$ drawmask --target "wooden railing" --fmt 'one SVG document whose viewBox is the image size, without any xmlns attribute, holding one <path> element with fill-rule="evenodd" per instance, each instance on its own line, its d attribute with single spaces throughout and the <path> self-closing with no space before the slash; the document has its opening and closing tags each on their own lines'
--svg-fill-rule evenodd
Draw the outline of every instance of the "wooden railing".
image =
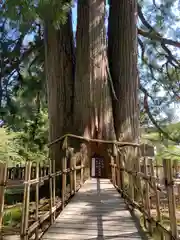
<svg viewBox="0 0 180 240">
<path fill-rule="evenodd" d="M 178 226 L 178 217 L 180 221 L 180 210 L 180 179 L 175 178 L 177 174 L 176 175 L 175 169 L 178 173 L 177 163 L 173 168 L 173 162 L 169 159 L 164 159 L 161 166 L 157 165 L 153 159 L 146 157 L 132 158 L 126 154 L 128 150 L 124 151 L 126 149 L 120 149 L 112 158 L 111 164 L 112 178 L 112 182 L 117 189 L 127 201 L 128 206 L 138 210 L 137 212 L 141 224 L 155 239 L 179 239 Z M 161 179 L 160 178 L 158 169 L 162 168 Z M 137 152 L 137 147 L 132 150 Z"/>
<path fill-rule="evenodd" d="M 25 176 L 25 170 L 26 166 L 22 167 L 16 166 L 18 167 L 8 167 L 7 172 L 7 179 L 12 180 L 24 180 Z M 42 166 L 40 167 L 39 168 L 39 176 L 42 177 L 49 174 L 49 167 L 46 167 Z M 31 177 L 32 179 L 35 178 L 36 172 L 36 166 L 32 166 L 31 169 Z"/>
<path fill-rule="evenodd" d="M 177 192 L 180 193 L 179 180 L 175 178 L 176 174 L 173 169 L 171 160 L 163 160 L 162 170 L 163 174 L 159 179 L 159 166 L 154 164 L 152 160 L 146 157 L 140 157 L 139 145 L 134 143 L 111 141 L 107 141 L 96 139 L 89 139 L 70 134 L 68 134 L 50 143 L 49 148 L 59 143 L 59 151 L 64 154 L 61 159 L 62 163 L 61 171 L 55 171 L 55 160 L 49 160 L 49 167 L 47 171 L 42 174 L 38 163 L 26 162 L 23 182 L 13 184 L 12 178 L 7 176 L 8 170 L 6 164 L 0 164 L 0 232 L 3 234 L 17 233 L 23 240 L 31 239 L 33 235 L 35 240 L 39 239 L 45 231 L 54 221 L 59 212 L 64 208 L 70 197 L 74 195 L 79 188 L 83 183 L 85 179 L 89 177 L 89 169 L 86 167 L 89 166 L 90 154 L 87 150 L 89 148 L 88 144 L 92 142 L 104 144 L 107 148 L 107 151 L 111 160 L 112 183 L 127 201 L 128 206 L 134 209 L 138 209 L 142 217 L 144 227 L 153 235 L 156 229 L 162 240 L 165 236 L 171 239 L 178 239 L 178 232 L 177 217 L 175 212 L 179 209 L 175 206 L 180 203 L 180 198 L 175 196 L 175 185 L 179 186 Z M 15 188 L 23 188 L 24 197 L 23 202 L 20 206 L 21 212 L 21 224 L 17 227 L 8 227 L 3 225 L 3 220 L 7 207 L 4 203 L 4 196 L 6 189 Z M 75 154 L 67 143 L 69 138 L 78 140 L 78 146 L 81 146 Z M 41 200 L 39 194 L 42 186 L 45 186 L 46 195 L 48 191 L 48 198 Z M 31 199 L 31 188 L 36 193 L 33 201 Z M 85 143 L 85 148 L 82 148 L 82 143 Z M 169 212 L 168 216 L 163 211 Z M 157 171 L 154 171 L 155 167 Z"/>
<path fill-rule="evenodd" d="M 6 164 L 0 164 L 0 235 L 0 240 L 2 235 L 10 235 L 16 234 L 23 240 L 31 239 L 33 235 L 35 240 L 39 239 L 47 228 L 53 223 L 57 215 L 64 207 L 68 201 L 76 192 L 88 177 L 89 172 L 86 168 L 87 154 L 88 153 L 80 150 L 77 154 L 72 152 L 72 149 L 67 146 L 66 145 L 62 151 L 64 152 L 62 159 L 62 171 L 55 171 L 55 162 L 49 159 L 49 168 L 42 172 L 38 163 L 34 163 L 28 160 L 24 169 L 24 178 L 23 182 L 11 181 L 8 175 L 9 171 Z M 17 227 L 4 226 L 3 221 L 6 212 L 9 208 L 4 204 L 6 189 L 23 188 L 24 199 L 22 204 L 20 204 L 21 216 L 21 224 Z M 44 184 L 46 187 L 46 194 L 50 196 L 45 199 L 39 199 L 39 193 L 40 189 Z M 31 189 L 34 189 L 35 193 L 35 201 L 31 203 Z M 60 189 L 60 193 L 58 192 L 58 188 Z M 76 165 L 78 161 L 79 165 Z"/>
</svg>

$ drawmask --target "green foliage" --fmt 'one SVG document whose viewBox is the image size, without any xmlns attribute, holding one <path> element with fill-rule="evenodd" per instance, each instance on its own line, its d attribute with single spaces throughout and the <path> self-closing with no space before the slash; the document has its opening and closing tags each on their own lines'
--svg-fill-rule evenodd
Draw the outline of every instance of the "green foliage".
<svg viewBox="0 0 180 240">
<path fill-rule="evenodd" d="M 174 144 L 172 141 L 168 140 L 165 138 L 164 138 L 163 134 L 161 134 L 154 129 L 154 131 L 152 132 L 147 133 L 142 135 L 143 139 L 144 139 L 148 140 L 152 142 L 158 142 L 169 141 L 167 142 L 171 145 L 175 145 Z M 166 126 L 162 127 L 163 131 L 167 132 L 170 137 L 174 139 L 176 138 L 180 143 L 180 122 L 179 122 L 175 124 L 169 124 Z"/>
<path fill-rule="evenodd" d="M 28 159 L 37 159 L 41 160 L 47 156 L 48 126 L 47 105 L 44 66 L 44 48 L 43 44 L 44 38 L 44 21 L 53 24 L 56 28 L 66 21 L 66 14 L 72 4 L 72 0 L 40 0 L 36 1 L 32 0 L 7 0 L 0 3 L 0 54 L 2 64 L 0 69 L 3 74 L 0 78 L 0 116 L 6 123 L 8 130 L 3 129 L 0 133 L 0 139 L 9 138 L 0 144 L 0 161 L 7 161 L 11 158 L 15 161 L 24 161 Z M 148 101 L 150 110 L 157 122 L 163 126 L 170 123 L 175 118 L 173 109 L 171 105 L 172 102 L 177 102 L 177 95 L 179 91 L 179 65 L 176 59 L 178 56 L 175 49 L 166 45 L 166 49 L 162 43 L 139 35 L 139 52 L 139 72 L 141 84 L 146 88 L 149 94 Z M 178 25 L 179 18 L 176 9 L 177 0 L 166 1 L 162 0 L 156 1 L 139 0 L 146 23 L 142 21 L 138 21 L 138 27 L 147 32 L 151 32 L 151 36 L 157 34 L 178 40 L 179 36 Z M 164 128 L 172 137 L 180 138 L 180 125 Z M 152 142 L 161 141 L 163 140 L 158 133 L 154 133 L 146 139 Z M 149 124 L 149 119 L 147 114 L 141 113 L 141 118 L 142 124 Z M 140 99 L 142 108 L 143 108 L 143 95 Z M 31 37 L 30 43 L 26 40 Z M 153 30 L 149 27 L 153 26 Z"/>
<path fill-rule="evenodd" d="M 18 153 L 17 148 L 18 150 L 18 145 L 14 140 L 16 134 L 8 131 L 4 128 L 0 128 L 0 140 L 1 138 L 0 145 L 0 161 L 2 162 L 6 162 L 17 161 L 17 162 L 22 160 L 21 157 Z"/>
<path fill-rule="evenodd" d="M 3 162 L 7 162 L 9 166 L 10 165 L 14 163 L 22 163 L 26 161 L 26 160 L 37 161 L 44 161 L 47 157 L 48 152 L 47 143 L 47 118 L 45 118 L 46 123 L 42 122 L 41 123 L 41 127 L 39 127 L 34 140 L 31 139 L 30 132 L 20 131 L 22 132 L 12 132 L 12 130 L 8 130 L 4 128 L 0 128 L 0 140 L 1 138 L 0 147 L 0 161 Z M 31 128 L 29 127 L 27 122 L 26 126 L 28 130 Z M 31 125 L 31 123 L 28 124 Z"/>
<path fill-rule="evenodd" d="M 45 118 L 37 127 L 35 137 L 36 138 L 32 139 L 31 132 L 31 125 L 34 123 L 31 121 L 27 121 L 26 125 L 23 132 L 19 132 L 17 136 L 16 141 L 19 146 L 19 151 L 18 149 L 19 155 L 21 155 L 24 159 L 28 160 L 27 159 L 34 161 L 39 160 L 37 161 L 42 161 L 46 159 L 48 154 L 47 141 L 48 137 L 47 118 Z"/>
<path fill-rule="evenodd" d="M 8 226 L 11 225 L 11 226 L 15 225 L 21 221 L 22 211 L 20 207 L 13 207 L 13 208 L 6 210 L 3 217 L 3 224 L 4 226 Z"/>
<path fill-rule="evenodd" d="M 180 160 L 180 146 L 174 145 L 175 144 L 171 141 L 167 141 L 167 139 L 163 139 L 161 135 L 156 131 L 153 131 L 155 132 L 147 133 L 142 135 L 142 142 L 150 143 L 158 147 L 157 157 L 156 155 L 156 157 L 159 161 L 163 159 Z M 172 137 L 176 136 L 180 141 L 180 122 L 175 124 L 170 124 L 163 128 L 170 134 L 171 138 Z"/>
<path fill-rule="evenodd" d="M 175 160 L 180 160 L 180 148 L 179 148 L 176 146 L 169 146 L 166 148 L 164 147 L 160 153 L 157 155 L 160 156 L 161 158 Z"/>
<path fill-rule="evenodd" d="M 13 162 L 23 162 L 28 159 L 33 161 L 36 160 L 40 161 L 46 159 L 48 150 L 46 146 L 48 139 L 48 123 L 45 82 L 44 71 L 42 67 L 42 61 L 41 57 L 36 60 L 37 54 L 43 54 L 40 52 L 32 52 L 28 49 L 29 53 L 26 57 L 21 59 L 21 54 L 22 40 L 19 44 L 15 41 L 9 39 L 7 27 L 6 29 L 5 25 L 3 29 L 4 37 L 0 36 L 1 46 L 3 43 L 3 55 L 2 61 L 7 64 L 3 64 L 3 81 L 0 82 L 0 118 L 3 119 L 7 127 L 5 131 L 1 130 L 1 135 L 5 134 L 0 138 L 3 139 L 4 135 L 10 139 L 11 144 L 2 145 L 1 156 L 2 154 L 1 160 L 6 161 L 10 164 Z M 13 51 L 9 53 L 8 49 L 14 41 L 15 47 L 13 48 L 19 49 L 19 51 Z M 40 42 L 41 37 L 39 33 L 34 37 Z M 22 36 L 26 35 L 25 29 L 19 28 L 23 35 Z M 18 26 L 14 23 L 14 27 L 17 32 Z M 7 59 L 11 60 L 11 65 L 7 60 Z M 35 46 L 30 44 L 30 48 Z M 17 61 L 18 58 L 19 64 Z M 4 147 L 7 146 L 7 149 Z"/>
<path fill-rule="evenodd" d="M 4 7 L 6 11 L 4 11 L 4 16 L 7 17 L 7 16 L 16 21 L 17 20 L 17 16 L 19 16 L 19 20 L 21 24 L 21 26 L 25 24 L 30 26 L 35 20 L 40 19 L 46 22 L 52 23 L 55 27 L 59 27 L 66 19 L 66 14 L 70 7 L 71 7 L 72 1 L 73 0 L 64 1 L 66 0 L 41 0 L 37 1 L 27 0 L 22 0 L 16 1 L 6 0 L 5 4 L 4 2 Z"/>
<path fill-rule="evenodd" d="M 179 139 L 179 143 L 180 141 L 180 122 L 179 122 L 175 124 L 171 124 L 167 125 L 166 129 L 168 133 L 169 133 L 172 138 L 176 138 Z"/>
</svg>

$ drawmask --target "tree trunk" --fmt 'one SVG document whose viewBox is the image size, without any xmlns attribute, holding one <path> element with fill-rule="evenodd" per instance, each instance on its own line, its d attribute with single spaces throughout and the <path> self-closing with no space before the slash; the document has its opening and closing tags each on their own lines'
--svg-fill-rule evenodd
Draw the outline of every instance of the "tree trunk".
<svg viewBox="0 0 180 240">
<path fill-rule="evenodd" d="M 108 53 L 110 70 L 115 90 L 116 95 L 119 101 L 113 100 L 114 123 L 115 129 L 117 140 L 132 141 L 137 142 L 139 139 L 139 115 L 138 92 L 139 85 L 138 81 L 137 62 L 137 32 L 136 28 L 137 8 L 137 4 L 136 0 L 110 0 L 109 28 L 108 29 Z"/>
<path fill-rule="evenodd" d="M 71 13 L 69 13 L 65 24 L 60 26 L 60 29 L 55 29 L 52 24 L 46 24 L 45 29 L 45 47 L 46 51 L 45 58 L 46 65 L 47 85 L 48 104 L 49 118 L 49 140 L 50 142 L 60 137 L 67 132 L 72 125 L 72 115 L 73 89 L 74 78 L 73 43 L 73 38 L 71 17 Z M 59 155 L 60 145 L 55 143 L 52 147 L 52 156 L 55 160 L 56 164 L 56 169 L 61 168 L 61 160 Z"/>
<path fill-rule="evenodd" d="M 90 95 L 91 95 L 90 71 L 89 50 L 89 9 L 88 0 L 78 1 L 77 12 L 77 21 L 76 44 L 76 61 L 75 82 L 74 105 L 74 110 L 73 114 L 74 120 L 74 128 L 75 126 L 74 132 L 80 136 L 91 137 L 91 114 L 93 106 L 92 104 Z"/>
<path fill-rule="evenodd" d="M 135 142 L 139 142 L 139 116 L 138 93 L 139 85 L 137 67 L 137 32 L 136 28 L 137 8 L 137 0 L 110 0 L 109 28 L 108 31 L 108 52 L 110 71 L 118 100 L 113 100 L 114 126 L 115 126 L 116 138 L 121 141 Z M 139 172 L 138 155 L 137 156 L 138 151 L 132 147 L 122 148 L 125 154 L 126 168 Z M 129 176 L 129 193 L 132 199 L 134 198 L 139 199 L 139 195 L 136 191 L 137 188 L 139 193 L 141 186 L 139 181 L 131 176 Z M 135 183 L 136 187 L 133 187 Z"/>
<path fill-rule="evenodd" d="M 78 15 L 77 36 L 76 40 L 77 46 L 76 58 L 77 62 L 76 68 L 75 91 L 74 121 L 74 126 L 76 127 L 76 131 L 79 135 L 92 138 L 107 139 L 115 139 L 114 126 L 112 108 L 112 104 L 106 68 L 107 64 L 106 47 L 105 17 L 105 0 L 85 0 L 83 1 L 78 1 Z M 91 156 L 95 154 L 104 157 L 106 167 L 110 166 L 107 151 L 107 145 L 92 143 L 90 145 Z"/>
<path fill-rule="evenodd" d="M 112 107 L 112 102 L 111 98 L 109 82 L 108 83 L 107 66 L 108 62 L 107 61 L 106 46 L 107 48 L 106 40 L 105 17 L 106 12 L 105 5 L 105 0 L 95 0 L 90 2 L 90 35 L 90 62 L 91 60 L 90 67 L 90 73 L 91 73 L 90 77 L 92 93 L 92 99 L 94 106 L 94 119 L 98 132 L 98 137 L 102 139 L 115 139 L 114 131 L 114 127 Z"/>
<path fill-rule="evenodd" d="M 106 67 L 107 62 L 106 49 L 105 15 L 105 0 L 95 0 L 93 1 L 87 0 L 78 2 L 78 14 L 77 37 L 77 51 L 76 55 L 77 59 L 75 88 L 75 105 L 74 114 L 75 118 L 74 125 L 78 127 L 78 133 L 87 137 L 95 138 L 95 131 L 99 138 L 108 139 L 115 139 L 113 122 L 112 105 Z"/>
</svg>

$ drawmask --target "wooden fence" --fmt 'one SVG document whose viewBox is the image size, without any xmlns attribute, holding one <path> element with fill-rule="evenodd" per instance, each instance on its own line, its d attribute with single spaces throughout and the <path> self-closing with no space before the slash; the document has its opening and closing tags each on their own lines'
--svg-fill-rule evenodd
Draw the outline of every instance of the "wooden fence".
<svg viewBox="0 0 180 240">
<path fill-rule="evenodd" d="M 81 147 L 78 153 L 72 153 L 72 148 L 68 148 L 67 144 L 63 144 L 62 169 L 61 171 L 55 171 L 55 161 L 49 161 L 49 167 L 45 174 L 41 174 L 39 163 L 35 166 L 28 160 L 25 167 L 23 183 L 18 183 L 14 185 L 9 184 L 8 167 L 4 164 L 0 164 L 0 231 L 2 234 L 11 233 L 17 233 L 22 240 L 32 239 L 36 240 L 40 238 L 49 225 L 53 223 L 57 215 L 64 207 L 70 197 L 74 195 L 77 190 L 84 182 L 85 176 L 89 177 L 89 170 L 86 171 L 86 162 L 88 158 L 88 152 Z M 111 160 L 112 182 L 122 195 L 127 201 L 128 205 L 139 210 L 142 215 L 142 221 L 144 226 L 148 231 L 152 235 L 156 233 L 160 235 L 160 239 L 178 239 L 178 206 L 180 202 L 179 198 L 180 188 L 179 189 L 180 180 L 175 177 L 179 171 L 177 163 L 173 168 L 172 160 L 163 160 L 162 166 L 155 165 L 152 159 L 139 156 L 139 145 L 130 143 L 86 139 L 73 135 L 67 135 L 56 140 L 48 146 L 56 145 L 62 140 L 67 143 L 67 137 L 77 138 L 82 142 L 96 142 L 106 144 L 107 148 L 110 147 L 110 151 L 107 149 Z M 22 217 L 21 218 L 21 223 L 19 227 L 10 227 L 3 226 L 3 219 L 6 208 L 4 204 L 4 194 L 6 190 L 13 187 L 23 187 L 24 195 L 24 199 L 21 208 Z M 39 191 L 40 187 L 48 182 L 47 189 L 49 193 L 49 199 L 42 203 L 39 197 Z M 35 203 L 30 202 L 31 188 L 35 188 Z M 58 185 L 61 190 L 61 196 L 57 191 Z"/>
<path fill-rule="evenodd" d="M 80 151 L 78 155 L 73 153 L 71 148 L 65 147 L 64 151 L 64 155 L 62 159 L 62 171 L 55 171 L 55 163 L 49 160 L 49 166 L 48 170 L 44 171 L 44 174 L 39 174 L 41 173 L 40 169 L 39 164 L 36 163 L 36 167 L 31 161 L 27 161 L 24 170 L 24 178 L 23 182 L 17 183 L 14 185 L 9 183 L 8 169 L 6 164 L 0 164 L 0 232 L 1 234 L 0 239 L 7 234 L 14 234 L 18 235 L 20 239 L 24 240 L 33 239 L 37 240 L 42 236 L 44 232 L 54 221 L 57 214 L 63 209 L 67 202 L 69 198 L 75 194 L 75 193 L 80 187 L 88 176 L 89 171 L 86 171 L 86 163 L 87 157 L 86 152 Z M 6 190 L 14 187 L 18 188 L 19 187 L 24 189 L 24 196 L 23 203 L 21 206 L 21 224 L 17 227 L 8 227 L 3 225 L 3 218 L 6 211 L 6 207 L 4 203 L 4 197 Z M 47 188 L 47 193 L 49 190 L 49 199 L 46 199 L 42 204 L 39 198 L 39 190 L 41 185 L 48 183 Z M 35 188 L 35 203 L 30 202 L 31 187 Z M 56 192 L 58 183 L 60 184 L 61 181 L 61 196 Z M 79 161 L 80 165 L 75 164 Z"/>
<path fill-rule="evenodd" d="M 141 223 L 146 230 L 156 239 L 179 239 L 178 226 L 178 219 L 180 222 L 180 203 L 179 199 L 180 189 L 180 179 L 176 178 L 179 172 L 179 166 L 170 160 L 165 158 L 162 165 L 157 165 L 154 160 L 147 157 L 142 157 L 132 158 L 127 155 L 125 149 L 119 149 L 112 159 L 111 163 L 112 177 L 112 181 L 114 185 L 126 200 L 127 200 L 128 206 L 132 206 L 133 209 L 137 209 L 140 214 Z M 161 169 L 161 181 L 159 175 L 159 169 Z M 137 152 L 137 147 L 132 150 Z"/>
<path fill-rule="evenodd" d="M 17 167 L 8 167 L 7 172 L 7 179 L 12 180 L 24 180 L 25 176 L 25 171 L 26 167 L 25 166 L 23 167 L 15 166 Z M 39 169 L 39 176 L 42 177 L 49 174 L 49 167 L 40 166 Z M 35 178 L 36 174 L 36 166 L 33 166 L 32 164 L 31 171 L 31 177 L 32 179 Z"/>
</svg>

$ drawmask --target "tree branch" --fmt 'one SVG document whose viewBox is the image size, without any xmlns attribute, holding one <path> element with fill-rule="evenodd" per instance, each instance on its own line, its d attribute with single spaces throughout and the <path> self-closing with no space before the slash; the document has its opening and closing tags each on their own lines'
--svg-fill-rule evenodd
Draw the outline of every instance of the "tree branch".
<svg viewBox="0 0 180 240">
<path fill-rule="evenodd" d="M 180 67 L 180 63 L 173 55 L 166 45 L 166 41 L 164 42 L 165 39 L 163 38 L 162 37 L 148 22 L 145 18 L 144 16 L 140 5 L 138 5 L 138 15 L 141 21 L 147 29 L 149 29 L 150 32 L 148 34 L 155 37 L 153 38 L 157 38 L 153 40 L 156 40 L 160 41 L 161 45 L 163 49 L 168 55 L 169 56 L 166 56 L 169 62 L 173 65 L 173 61 L 178 65 L 176 66 Z M 171 41 L 170 39 L 170 43 L 172 43 Z M 147 33 L 146 36 L 147 38 Z M 160 40 L 161 38 L 161 42 Z"/>
<path fill-rule="evenodd" d="M 148 116 L 151 121 L 158 130 L 160 133 L 161 133 L 168 139 L 179 144 L 180 140 L 179 142 L 179 139 L 173 138 L 159 126 L 151 113 L 148 106 L 146 106 L 146 109 L 145 109 Z M 149 96 L 149 94 L 147 90 L 141 85 L 140 86 L 140 90 L 145 94 L 148 96 Z"/>
<path fill-rule="evenodd" d="M 150 39 L 153 40 L 157 41 L 161 43 L 170 45 L 176 47 L 180 48 L 180 42 L 174 41 L 170 39 L 164 38 L 162 36 L 158 35 L 153 31 L 152 33 L 151 31 L 149 32 L 143 31 L 142 29 L 138 29 L 138 34 L 142 35 L 142 36 Z"/>
</svg>

